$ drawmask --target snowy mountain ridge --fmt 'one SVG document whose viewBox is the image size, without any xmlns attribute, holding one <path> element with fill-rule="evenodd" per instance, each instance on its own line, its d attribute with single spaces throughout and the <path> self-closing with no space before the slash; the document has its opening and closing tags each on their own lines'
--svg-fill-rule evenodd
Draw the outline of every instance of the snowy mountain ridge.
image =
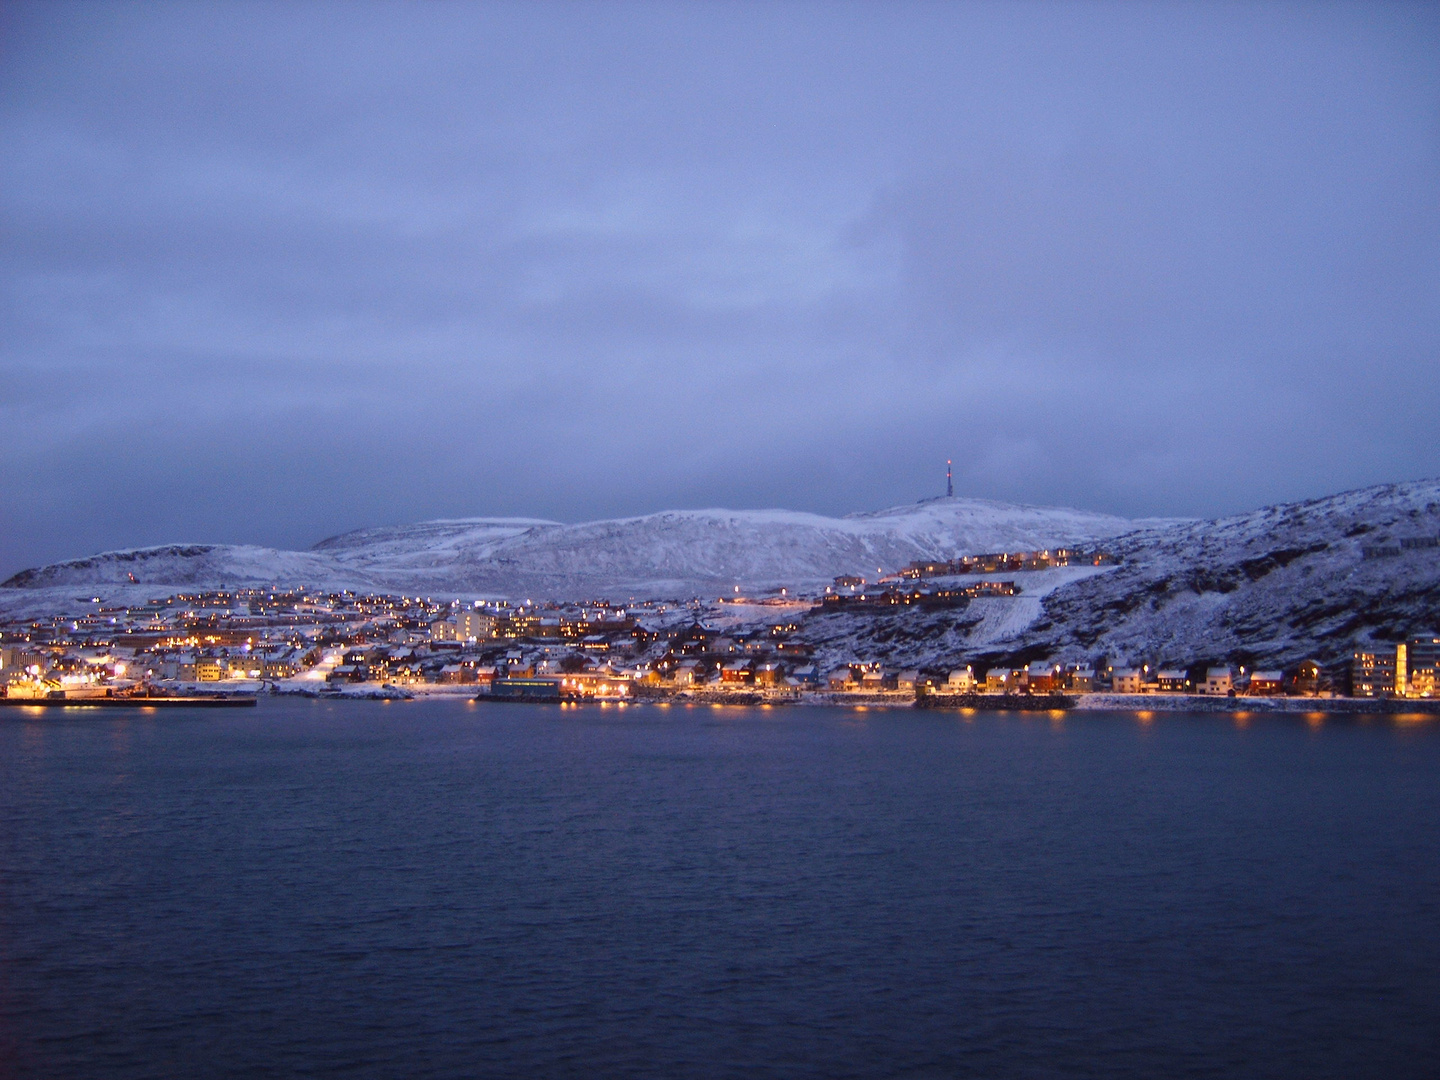
<svg viewBox="0 0 1440 1080">
<path fill-rule="evenodd" d="M 110 552 L 24 571 L 3 583 L 10 588 L 138 583 L 187 585 L 272 583 L 403 592 L 563 598 L 590 595 L 685 596 L 741 588 L 816 588 L 839 574 L 892 571 L 909 562 L 983 551 L 1020 550 L 1091 543 L 1132 531 L 1143 523 L 1095 512 L 947 498 L 840 518 L 787 510 L 676 510 L 635 517 L 567 525 L 538 519 L 481 518 L 440 520 L 400 526 L 363 529 L 322 540 L 306 553 L 236 545 L 175 545 Z"/>
</svg>

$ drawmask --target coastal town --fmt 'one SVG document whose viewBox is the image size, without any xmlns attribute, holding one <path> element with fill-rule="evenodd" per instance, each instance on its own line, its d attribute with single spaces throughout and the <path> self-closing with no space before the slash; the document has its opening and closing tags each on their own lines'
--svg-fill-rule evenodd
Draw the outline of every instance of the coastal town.
<svg viewBox="0 0 1440 1080">
<path fill-rule="evenodd" d="M 962 607 L 979 598 L 1013 597 L 1024 591 L 1013 576 L 1067 566 L 1104 566 L 1114 561 L 1105 551 L 1056 550 L 967 556 L 944 562 L 914 563 L 874 581 L 842 574 L 819 595 L 797 596 L 782 588 L 760 598 L 735 595 L 678 602 L 464 600 L 272 588 L 236 588 L 177 593 L 132 606 L 110 606 L 97 596 L 83 599 L 85 614 L 0 621 L 0 687 L 7 702 L 258 693 L 385 698 L 457 694 L 498 701 L 662 701 L 1064 708 L 1091 695 L 1160 698 L 1437 700 L 1440 635 L 1420 628 L 1388 649 L 1354 653 L 1344 665 L 1307 659 L 1286 669 L 1221 658 L 1097 657 L 1088 662 L 984 663 L 961 654 L 942 667 L 903 669 L 872 658 L 826 654 L 806 631 L 814 617 L 844 612 L 861 619 Z"/>
</svg>

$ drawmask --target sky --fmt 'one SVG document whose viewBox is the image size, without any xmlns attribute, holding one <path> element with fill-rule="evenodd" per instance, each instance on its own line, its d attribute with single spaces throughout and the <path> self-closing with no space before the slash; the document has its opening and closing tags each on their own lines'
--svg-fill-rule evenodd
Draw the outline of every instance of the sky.
<svg viewBox="0 0 1440 1080">
<path fill-rule="evenodd" d="M 1440 475 L 1440 9 L 1433 5 L 964 3 L 81 4 L 0 2 L 0 575 L 101 550 L 171 542 L 236 542 L 300 548 L 350 528 L 444 517 L 526 516 L 575 521 L 683 507 L 783 507 L 840 515 L 943 494 L 945 459 L 954 458 L 957 494 L 1140 515 L 1214 515 L 1371 484 Z"/>
</svg>

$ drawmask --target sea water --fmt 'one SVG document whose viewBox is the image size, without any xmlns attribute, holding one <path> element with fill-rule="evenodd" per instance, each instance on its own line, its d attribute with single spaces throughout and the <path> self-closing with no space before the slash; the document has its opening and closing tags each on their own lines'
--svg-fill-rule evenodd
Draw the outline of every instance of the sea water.
<svg viewBox="0 0 1440 1080">
<path fill-rule="evenodd" d="M 268 699 L 255 710 L 133 713 L 6 709 L 0 717 L 0 1074 L 27 1077 L 345 1076 L 350 1077 L 1432 1077 L 1440 1074 L 1440 725 L 1403 719 L 1159 714 L 998 714 L 793 708 L 569 707 Z"/>
</svg>

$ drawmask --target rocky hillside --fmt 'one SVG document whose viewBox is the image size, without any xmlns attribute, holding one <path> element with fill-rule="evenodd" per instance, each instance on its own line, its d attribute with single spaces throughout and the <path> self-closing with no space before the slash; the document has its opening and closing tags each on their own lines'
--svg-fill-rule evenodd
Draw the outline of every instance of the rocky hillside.
<svg viewBox="0 0 1440 1080">
<path fill-rule="evenodd" d="M 1067 662 L 1106 657 L 1113 663 L 1185 664 L 1225 658 L 1281 667 L 1311 656 L 1329 664 L 1344 661 L 1354 649 L 1440 628 L 1440 547 L 1406 545 L 1440 538 L 1440 480 L 1368 488 L 1320 499 L 1271 507 L 1235 517 L 1136 531 L 1111 543 L 1123 562 L 1116 568 L 1065 582 L 1041 575 L 1016 575 L 1025 591 L 1013 600 L 986 600 L 954 613 L 904 613 L 876 618 L 838 614 L 814 617 L 811 630 L 832 661 L 852 656 L 885 656 L 895 665 L 944 667 L 963 661 L 986 665 L 1046 658 Z"/>
</svg>

